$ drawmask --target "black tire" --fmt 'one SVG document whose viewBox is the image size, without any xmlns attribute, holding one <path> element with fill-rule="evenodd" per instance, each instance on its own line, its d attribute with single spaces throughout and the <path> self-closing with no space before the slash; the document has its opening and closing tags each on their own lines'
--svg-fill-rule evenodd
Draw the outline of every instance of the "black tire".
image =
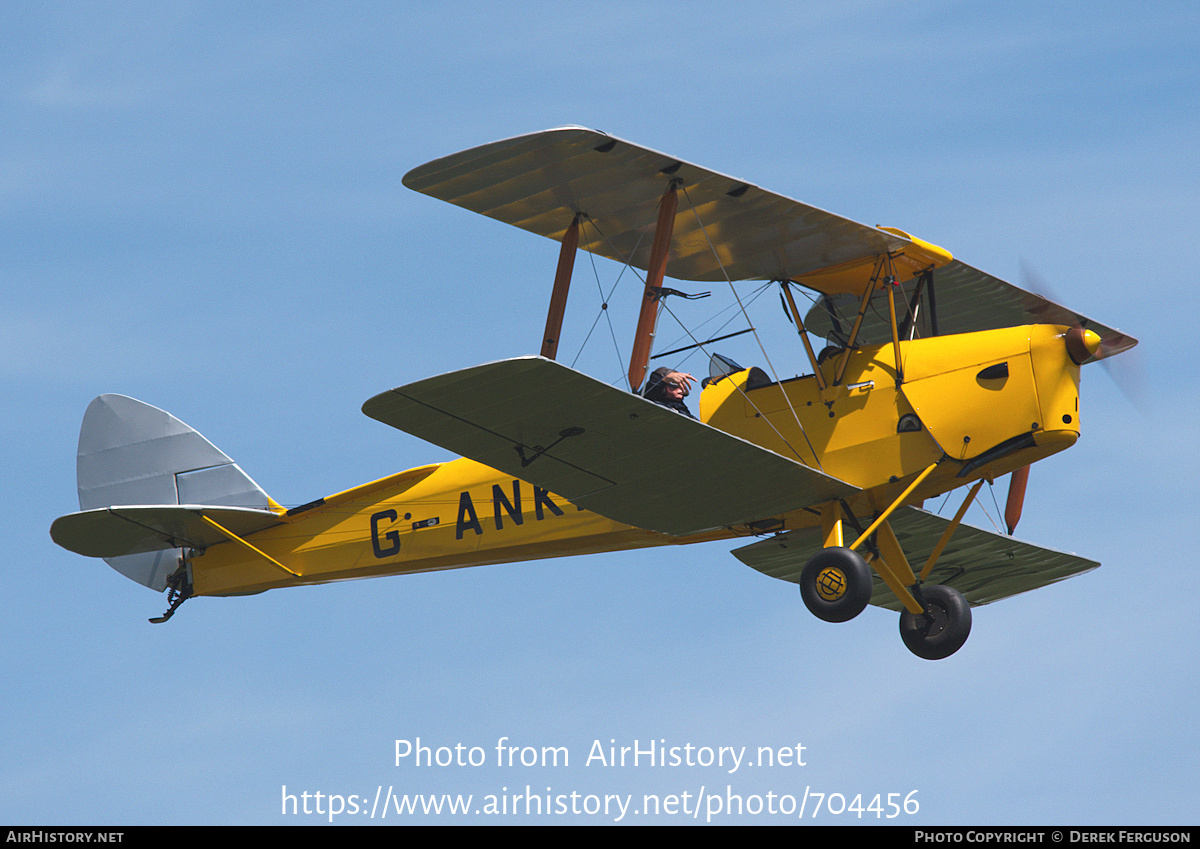
<svg viewBox="0 0 1200 849">
<path fill-rule="evenodd" d="M 866 607 L 872 594 L 873 584 L 869 567 L 857 552 L 841 547 L 828 547 L 819 551 L 810 558 L 802 572 L 800 580 L 801 597 L 809 611 L 818 618 L 828 622 L 845 622 L 859 615 Z"/>
<path fill-rule="evenodd" d="M 962 647 L 970 633 L 972 621 L 971 609 L 967 601 L 956 589 L 943 585 L 933 585 L 921 588 L 921 596 L 927 608 L 927 613 L 913 614 L 906 610 L 900 613 L 900 631 L 902 640 L 912 653 L 924 659 L 933 660 L 946 658 Z"/>
</svg>

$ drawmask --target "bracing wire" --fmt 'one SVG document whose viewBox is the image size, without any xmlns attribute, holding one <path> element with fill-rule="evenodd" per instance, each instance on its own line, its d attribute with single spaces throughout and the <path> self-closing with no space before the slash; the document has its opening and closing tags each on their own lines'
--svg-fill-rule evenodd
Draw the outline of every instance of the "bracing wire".
<svg viewBox="0 0 1200 849">
<path fill-rule="evenodd" d="M 1003 511 L 1000 507 L 996 498 L 995 487 L 993 481 L 989 480 L 988 485 L 989 490 L 996 512 L 997 517 L 1003 516 Z M 989 515 L 985 509 L 985 514 L 987 514 L 989 519 L 998 533 L 1003 534 L 1004 532 L 1000 530 L 1000 528 L 990 514 Z"/>
<path fill-rule="evenodd" d="M 618 363 L 622 373 L 626 370 L 608 308 L 611 299 L 627 270 L 631 272 L 640 282 L 645 283 L 631 262 L 632 255 L 636 253 L 645 234 L 641 233 L 634 245 L 631 254 L 624 258 L 621 269 L 606 296 L 601 285 L 595 259 L 596 253 L 587 247 L 590 243 L 590 238 L 585 244 L 584 249 L 589 255 L 594 277 L 601 300 L 601 307 L 588 333 L 572 361 L 572 368 L 581 355 L 601 315 L 605 317 L 613 343 Z M 590 223 L 595 232 L 607 243 L 614 255 L 621 256 L 620 252 L 605 232 L 595 225 L 589 217 L 584 214 L 582 221 Z"/>
<path fill-rule="evenodd" d="M 753 328 L 745 307 L 721 261 L 720 256 L 713 243 L 703 222 L 685 187 L 680 187 L 708 245 L 737 304 L 749 325 Z M 787 393 L 782 392 L 794 420 L 799 428 L 818 467 L 823 469 L 820 459 Z M 757 331 L 754 329 L 753 335 L 776 383 L 780 383 L 780 377 Z M 762 419 L 769 424 L 779 437 L 803 463 L 803 457 L 778 430 L 771 422 L 769 417 L 763 415 Z M 739 390 L 748 403 L 761 414 L 757 407 L 743 390 Z"/>
<path fill-rule="evenodd" d="M 605 317 L 620 368 L 624 371 L 624 365 L 610 314 L 608 310 L 608 305 L 626 270 L 632 268 L 628 260 L 624 263 L 606 296 L 600 283 L 600 275 L 596 266 L 595 253 L 589 249 L 590 237 L 584 244 L 584 251 L 588 253 L 593 273 L 593 277 L 600 295 L 601 306 L 589 330 L 570 365 L 574 367 L 586 346 L 601 317 Z M 590 223 L 592 228 L 612 247 L 612 243 L 608 238 L 587 216 L 583 216 L 581 220 L 585 226 Z M 635 252 L 638 246 L 636 243 L 634 248 Z M 640 235 L 638 245 L 641 239 Z"/>
</svg>

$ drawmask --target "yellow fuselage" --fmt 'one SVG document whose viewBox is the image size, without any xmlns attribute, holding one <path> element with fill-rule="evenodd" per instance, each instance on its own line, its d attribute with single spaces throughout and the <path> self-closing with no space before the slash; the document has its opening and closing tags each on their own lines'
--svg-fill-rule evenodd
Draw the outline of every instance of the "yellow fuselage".
<svg viewBox="0 0 1200 849">
<path fill-rule="evenodd" d="M 812 375 L 762 386 L 749 369 L 716 381 L 700 392 L 699 413 L 701 421 L 860 487 L 864 491 L 848 502 L 854 513 L 865 516 L 888 505 L 920 471 L 946 459 L 907 499 L 913 503 L 984 477 L 993 479 L 1072 445 L 1079 435 L 1078 395 L 1079 367 L 1067 355 L 1063 326 L 1035 325 L 900 342 L 903 379 L 898 387 L 893 344 L 852 350 L 836 385 L 840 354 L 822 363 L 825 390 Z M 558 496 L 468 459 L 412 469 L 281 514 L 279 524 L 251 536 L 252 545 L 297 575 L 240 545 L 218 544 L 192 557 L 192 578 L 196 595 L 233 595 L 286 586 L 710 540 L 752 534 L 746 527 L 682 538 L 630 527 L 578 508 Z M 819 524 L 817 512 L 799 509 L 780 518 L 784 529 Z"/>
</svg>

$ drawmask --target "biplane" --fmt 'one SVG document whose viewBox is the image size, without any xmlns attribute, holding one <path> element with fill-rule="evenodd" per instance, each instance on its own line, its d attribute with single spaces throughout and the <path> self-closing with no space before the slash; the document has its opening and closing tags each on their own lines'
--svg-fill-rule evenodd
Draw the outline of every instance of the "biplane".
<svg viewBox="0 0 1200 849">
<path fill-rule="evenodd" d="M 238 465 L 190 427 L 164 411 L 121 395 L 100 395 L 85 412 L 76 458 L 80 511 L 55 520 L 51 537 L 72 552 L 106 559 L 118 572 L 169 597 L 168 619 L 187 597 L 247 595 L 281 587 L 589 553 L 754 537 L 732 552 L 743 564 L 799 587 L 805 606 L 822 621 L 847 622 L 871 604 L 899 612 L 902 642 L 920 658 L 942 659 L 962 647 L 971 629 L 971 609 L 1098 567 L 1094 561 L 1014 539 L 1029 465 L 1073 445 L 1080 435 L 1080 367 L 1132 348 L 1137 340 L 965 264 L 940 247 L 893 228 L 864 225 L 601 132 L 568 126 L 479 146 L 419 166 L 403 179 L 412 189 L 562 243 L 540 353 L 429 377 L 383 392 L 362 405 L 366 415 L 460 455 L 460 459 L 421 466 L 288 509 L 272 499 Z M 666 279 L 722 283 L 751 280 L 777 288 L 808 372 L 784 378 L 756 363 L 745 368 L 697 339 L 710 364 L 693 419 L 641 396 L 659 315 L 666 299 L 683 293 L 662 285 Z M 625 384 L 612 386 L 556 361 L 573 264 L 580 249 L 637 269 L 640 309 Z M 961 519 L 982 485 L 1011 474 L 1006 533 L 968 526 Z M 925 501 L 963 487 L 967 493 L 951 519 L 922 509 Z"/>
</svg>

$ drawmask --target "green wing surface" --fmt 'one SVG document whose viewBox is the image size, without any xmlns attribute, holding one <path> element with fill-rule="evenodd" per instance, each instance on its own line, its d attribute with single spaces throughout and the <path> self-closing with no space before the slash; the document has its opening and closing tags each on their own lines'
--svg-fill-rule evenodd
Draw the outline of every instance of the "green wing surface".
<svg viewBox="0 0 1200 849">
<path fill-rule="evenodd" d="M 1054 583 L 1096 568 L 1101 564 L 1072 554 L 1056 551 L 968 525 L 960 523 L 925 583 L 948 585 L 962 593 L 972 605 L 982 605 Z M 734 550 L 733 554 L 745 564 L 767 575 L 797 583 L 805 562 L 822 546 L 820 528 L 810 528 L 793 531 Z M 919 572 L 949 523 L 949 519 L 912 507 L 896 510 L 889 520 L 900 544 L 914 571 Z M 901 604 L 877 575 L 871 603 L 891 610 L 901 610 Z"/>
<path fill-rule="evenodd" d="M 487 144 L 435 160 L 408 172 L 403 183 L 410 188 L 492 218 L 559 241 L 577 214 L 585 215 L 587 224 L 580 248 L 645 270 L 648 266 L 658 202 L 673 180 L 681 191 L 666 275 L 680 280 L 781 279 L 904 247 L 910 240 L 770 192 L 738 178 L 727 176 L 596 131 L 577 127 L 564 127 Z"/>
<path fill-rule="evenodd" d="M 500 361 L 442 375 L 382 393 L 363 404 L 364 414 L 566 498 L 578 506 L 625 524 L 679 536 L 763 519 L 858 492 L 858 488 L 547 359 L 532 357 Z"/>
</svg>

